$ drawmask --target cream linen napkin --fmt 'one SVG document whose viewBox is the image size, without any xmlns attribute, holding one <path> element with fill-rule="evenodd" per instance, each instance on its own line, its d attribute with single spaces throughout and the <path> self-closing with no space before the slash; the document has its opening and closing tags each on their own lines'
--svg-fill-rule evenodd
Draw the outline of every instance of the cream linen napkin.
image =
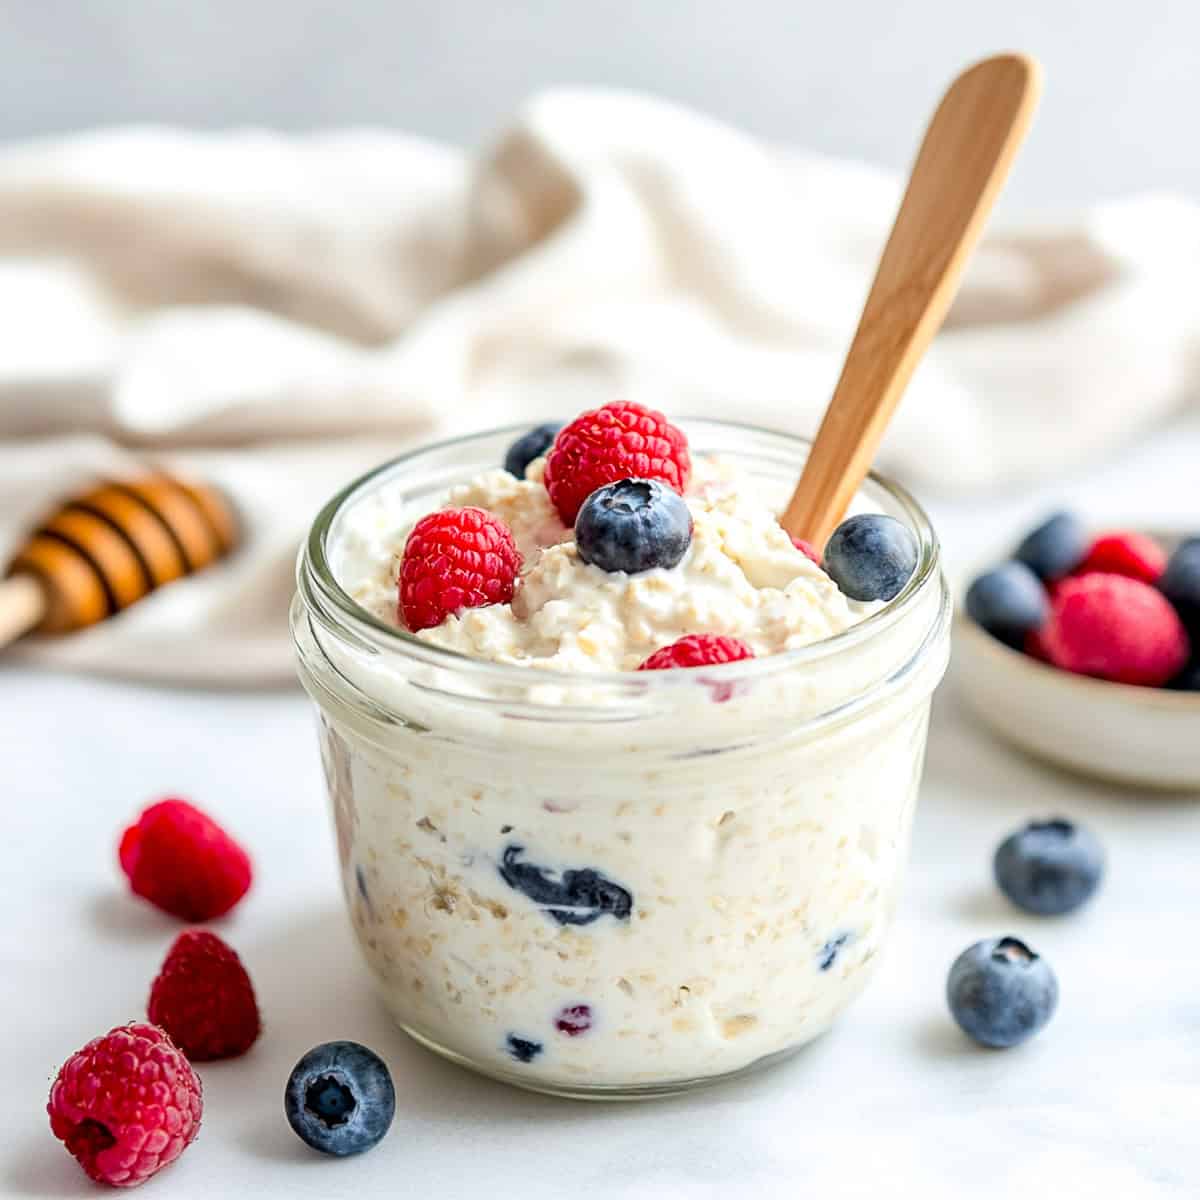
<svg viewBox="0 0 1200 1200">
<path fill-rule="evenodd" d="M 859 165 L 785 151 L 667 103 L 621 92 L 557 91 L 535 98 L 479 158 L 403 135 L 364 130 L 293 138 L 258 132 L 200 135 L 150 128 L 103 132 L 7 149 L 0 163 L 0 554 L 45 506 L 92 475 L 147 460 L 194 471 L 229 490 L 247 518 L 247 543 L 228 565 L 169 588 L 96 630 L 16 652 L 63 667 L 180 680 L 258 684 L 291 675 L 286 617 L 295 548 L 318 504 L 355 473 L 422 439 L 504 422 L 563 415 L 622 396 L 678 413 L 718 415 L 811 432 L 827 399 L 899 194 L 895 177 Z M 1068 227 L 993 237 L 978 257 L 947 328 L 914 381 L 885 449 L 885 466 L 916 486 L 980 487 L 1057 468 L 1109 446 L 1186 398 L 1196 372 L 1200 211 L 1181 200 L 1147 197 L 1096 208 Z"/>
</svg>

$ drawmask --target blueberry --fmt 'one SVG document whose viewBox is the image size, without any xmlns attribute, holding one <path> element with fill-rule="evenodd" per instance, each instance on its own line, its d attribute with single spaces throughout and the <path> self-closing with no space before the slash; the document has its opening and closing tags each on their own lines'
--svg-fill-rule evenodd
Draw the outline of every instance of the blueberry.
<svg viewBox="0 0 1200 1200">
<path fill-rule="evenodd" d="M 520 1037 L 511 1033 L 507 1035 L 506 1044 L 509 1054 L 518 1062 L 528 1064 L 543 1051 L 543 1043 Z"/>
<path fill-rule="evenodd" d="M 824 559 L 825 569 L 844 594 L 858 601 L 892 600 L 901 591 L 917 567 L 918 547 L 914 534 L 897 519 L 877 514 L 865 514 L 848 518 L 835 530 L 825 548 Z"/>
<path fill-rule="evenodd" d="M 562 427 L 561 423 L 545 423 L 537 426 L 518 438 L 507 450 L 504 462 L 504 469 L 519 479 L 524 479 L 526 469 L 533 460 L 547 453 Z"/>
<path fill-rule="evenodd" d="M 830 970 L 836 961 L 841 949 L 847 945 L 852 939 L 852 934 L 848 932 L 842 932 L 826 940 L 818 954 L 818 969 L 823 972 Z"/>
<path fill-rule="evenodd" d="M 1180 691 L 1200 691 L 1200 659 L 1197 659 L 1187 666 L 1167 685 L 1170 689 Z"/>
<path fill-rule="evenodd" d="M 1200 537 L 1193 537 L 1184 542 L 1172 553 L 1165 571 L 1157 586 L 1176 610 L 1192 638 L 1200 640 Z"/>
<path fill-rule="evenodd" d="M 1058 982 L 1050 966 L 1025 944 L 1012 936 L 977 942 L 962 953 L 952 965 L 947 982 L 947 999 L 953 1017 L 966 1034 L 980 1044 L 994 1048 L 1007 1048 L 1021 1043 L 1039 1031 L 1052 1017 L 1058 1003 Z"/>
<path fill-rule="evenodd" d="M 548 915 L 560 925 L 588 925 L 607 914 L 618 920 L 628 920 L 632 910 L 632 896 L 628 891 L 591 868 L 565 870 L 558 879 L 547 869 L 528 862 L 518 861 L 525 848 L 519 845 L 509 845 L 503 852 L 499 872 L 503 880 L 512 888 L 546 909 Z"/>
<path fill-rule="evenodd" d="M 1104 855 L 1098 839 L 1088 830 L 1064 818 L 1028 823 L 1003 841 L 994 855 L 994 872 L 997 884 L 1009 899 L 1020 908 L 1041 915 L 1061 915 L 1075 910 L 1085 903 L 1097 889 L 1103 873 Z"/>
<path fill-rule="evenodd" d="M 966 595 L 966 610 L 971 619 L 994 637 L 1016 648 L 1021 648 L 1026 634 L 1040 627 L 1048 616 L 1049 606 L 1045 589 L 1038 577 L 1023 563 L 1013 561 L 1005 563 L 977 577 L 971 585 Z"/>
<path fill-rule="evenodd" d="M 1014 557 L 1027 566 L 1043 581 L 1052 581 L 1066 576 L 1083 561 L 1090 543 L 1090 537 L 1082 522 L 1070 512 L 1060 512 L 1051 516 L 1027 535 L 1018 547 Z"/>
<path fill-rule="evenodd" d="M 391 1124 L 395 1109 L 395 1090 L 386 1065 L 373 1051 L 353 1041 L 334 1041 L 315 1046 L 299 1060 L 288 1079 L 284 1097 L 286 1117 L 297 1136 L 314 1149 L 333 1156 L 353 1155 L 370 1149 L 383 1138 Z"/>
<path fill-rule="evenodd" d="M 626 479 L 597 489 L 584 501 L 575 522 L 576 545 L 581 559 L 606 571 L 635 573 L 655 568 L 671 568 L 681 560 L 691 542 L 692 518 L 685 501 L 669 487 L 655 480 Z"/>
</svg>

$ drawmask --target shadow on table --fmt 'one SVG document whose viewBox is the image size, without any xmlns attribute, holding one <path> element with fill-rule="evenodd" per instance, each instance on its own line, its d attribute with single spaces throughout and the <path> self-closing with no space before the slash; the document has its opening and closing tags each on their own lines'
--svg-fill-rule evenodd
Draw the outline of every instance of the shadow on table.
<svg viewBox="0 0 1200 1200">
<path fill-rule="evenodd" d="M 89 905 L 86 915 L 96 932 L 104 938 L 122 941 L 152 941 L 156 944 L 166 945 L 184 928 L 179 921 L 132 894 L 122 881 L 97 893 Z"/>
<path fill-rule="evenodd" d="M 629 1119 L 629 1104 L 577 1102 L 525 1092 L 455 1065 L 418 1045 L 399 1029 L 374 994 L 366 966 L 360 960 L 346 916 L 338 909 L 302 913 L 275 937 L 245 944 L 243 955 L 256 982 L 264 1017 L 264 1036 L 247 1061 L 203 1066 L 207 1111 L 219 1112 L 224 1090 L 278 1097 L 278 1102 L 257 1103 L 255 1115 L 232 1136 L 248 1153 L 288 1163 L 315 1157 L 288 1128 L 282 1109 L 283 1084 L 296 1060 L 314 1044 L 338 1038 L 354 1039 L 374 1048 L 387 1062 L 397 1085 L 396 1129 L 402 1129 L 408 1119 L 435 1120 L 440 1124 L 466 1128 L 480 1122 L 492 1131 L 509 1126 L 522 1131 L 550 1126 L 596 1126 Z M 805 1061 L 824 1055 L 824 1038 L 792 1060 L 759 1074 L 684 1096 L 651 1101 L 656 1110 L 679 1105 L 705 1108 L 749 1101 L 759 1090 L 776 1087 Z M 246 1077 L 251 1066 L 256 1078 Z"/>
<path fill-rule="evenodd" d="M 0 1195 L 13 1200 L 54 1200 L 61 1197 L 80 1198 L 95 1197 L 100 1190 L 84 1175 L 58 1142 L 52 1138 L 48 1129 L 15 1148 L 5 1145 L 6 1160 L 0 1173 Z"/>
</svg>

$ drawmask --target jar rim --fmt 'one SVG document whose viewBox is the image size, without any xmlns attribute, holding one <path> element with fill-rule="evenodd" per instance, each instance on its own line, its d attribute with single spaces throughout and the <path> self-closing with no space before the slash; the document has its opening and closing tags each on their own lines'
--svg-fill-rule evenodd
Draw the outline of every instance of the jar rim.
<svg viewBox="0 0 1200 1200">
<path fill-rule="evenodd" d="M 379 619 L 342 588 L 330 561 L 328 539 L 339 516 L 359 499 L 426 459 L 445 451 L 505 435 L 519 436 L 537 422 L 523 421 L 424 444 L 388 460 L 356 478 L 336 493 L 318 512 L 301 547 L 296 569 L 299 595 L 332 634 L 348 637 L 365 649 L 401 655 L 425 665 L 467 673 L 498 686 L 553 682 L 555 673 L 526 666 L 475 658 L 450 648 L 422 640 L 410 632 Z M 899 595 L 861 621 L 828 638 L 767 656 L 706 667 L 705 677 L 735 681 L 759 679 L 788 670 L 799 669 L 856 648 L 886 632 L 905 617 L 940 578 L 940 544 L 927 514 L 907 489 L 873 469 L 866 480 L 896 503 L 918 541 L 918 563 Z M 692 672 L 571 671 L 571 684 L 612 689 L 626 684 L 640 696 L 652 689 L 668 689 L 689 683 Z M 687 416 L 676 419 L 686 432 L 704 430 L 733 432 L 767 439 L 791 450 L 810 450 L 813 439 L 754 424 Z"/>
</svg>

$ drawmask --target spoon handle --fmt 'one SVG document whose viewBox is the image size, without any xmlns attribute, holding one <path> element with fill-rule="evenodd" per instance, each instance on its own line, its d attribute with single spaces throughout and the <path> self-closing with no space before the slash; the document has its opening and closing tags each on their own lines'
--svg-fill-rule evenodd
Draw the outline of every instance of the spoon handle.
<svg viewBox="0 0 1200 1200">
<path fill-rule="evenodd" d="M 988 58 L 963 72 L 947 90 L 927 129 L 840 377 L 800 479 L 780 522 L 790 534 L 808 539 L 819 551 L 843 516 L 872 463 L 884 431 L 913 372 L 946 315 L 967 262 L 1029 126 L 1041 88 L 1041 69 L 1034 60 L 1015 53 Z"/>
</svg>

